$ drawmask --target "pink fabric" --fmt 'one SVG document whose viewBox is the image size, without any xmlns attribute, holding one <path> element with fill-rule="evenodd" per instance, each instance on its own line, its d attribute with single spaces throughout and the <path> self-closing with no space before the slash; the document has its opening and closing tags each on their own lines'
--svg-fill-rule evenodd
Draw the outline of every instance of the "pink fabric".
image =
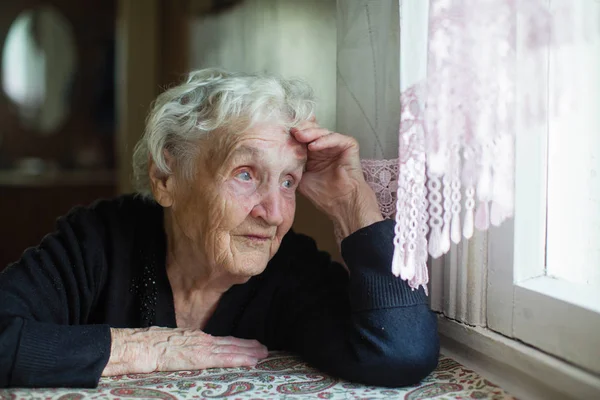
<svg viewBox="0 0 600 400">
<path fill-rule="evenodd" d="M 566 32 L 575 21 L 571 21 L 570 2 L 557 0 L 552 11 L 543 0 L 430 0 L 427 45 L 427 78 L 411 86 L 401 94 L 401 119 L 399 133 L 399 168 L 396 219 L 395 251 L 392 271 L 410 284 L 412 288 L 427 287 L 427 254 L 437 258 L 449 251 L 451 244 L 473 235 L 473 229 L 486 230 L 491 225 L 498 225 L 513 215 L 514 179 L 514 146 L 517 115 L 532 123 L 544 117 L 547 97 L 542 89 L 548 82 L 541 82 L 537 71 L 545 66 L 542 49 L 578 39 Z M 530 73 L 531 79 L 525 82 L 517 80 L 517 66 Z M 595 31 L 583 28 L 584 36 Z M 517 60 L 517 47 L 521 58 Z"/>
<path fill-rule="evenodd" d="M 383 216 L 385 218 L 394 218 L 396 213 L 396 207 L 398 184 L 398 159 L 382 160 L 376 160 L 362 159 L 361 163 L 365 179 L 375 193 Z"/>
<path fill-rule="evenodd" d="M 384 218 L 395 219 L 396 211 L 398 180 L 398 159 L 381 160 L 373 159 L 362 159 L 361 162 L 364 178 L 376 195 L 381 212 Z M 339 226 L 334 221 L 334 233 L 339 247 L 344 237 Z"/>
</svg>

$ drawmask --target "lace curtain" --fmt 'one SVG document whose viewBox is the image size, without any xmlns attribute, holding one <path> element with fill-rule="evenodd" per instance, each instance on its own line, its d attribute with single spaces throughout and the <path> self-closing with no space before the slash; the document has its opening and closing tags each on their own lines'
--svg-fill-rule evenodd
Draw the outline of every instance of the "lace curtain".
<svg viewBox="0 0 600 400">
<path fill-rule="evenodd" d="M 544 56 L 549 49 L 585 41 L 598 34 L 597 16 L 582 16 L 577 12 L 578 2 L 562 0 L 432 0 L 428 2 L 405 0 L 400 2 L 401 43 L 400 50 L 401 83 L 405 84 L 401 93 L 401 117 L 399 135 L 399 170 L 396 221 L 395 251 L 392 270 L 414 288 L 428 283 L 426 263 L 428 254 L 436 258 L 448 252 L 452 244 L 473 236 L 474 228 L 485 231 L 490 225 L 498 225 L 513 215 L 515 118 L 519 112 L 532 126 L 545 118 L 547 96 L 543 92 L 546 82 L 539 82 L 539 69 L 544 67 Z M 555 83 L 563 99 L 551 113 L 568 112 L 577 102 L 570 75 L 558 73 Z M 530 71 L 530 79 L 516 86 L 516 63 Z M 525 46 L 527 58 L 516 60 L 516 46 Z"/>
<path fill-rule="evenodd" d="M 573 44 L 599 34 L 597 16 L 586 16 L 576 12 L 581 3 L 594 0 L 359 0 L 355 1 L 338 1 L 338 64 L 337 123 L 338 131 L 352 134 L 360 142 L 365 177 L 377 194 L 384 216 L 396 219 L 395 251 L 392 268 L 393 273 L 408 281 L 412 288 L 428 287 L 427 260 L 429 255 L 436 258 L 448 252 L 452 244 L 473 237 L 475 230 L 485 231 L 492 225 L 498 225 L 513 215 L 515 119 L 518 114 L 532 125 L 545 119 L 547 82 L 541 82 L 537 71 L 544 67 L 549 49 Z M 560 72 L 554 84 L 564 94 L 552 113 L 566 112 L 576 106 L 576 90 L 571 83 L 572 77 Z M 516 64 L 529 73 L 529 79 L 516 83 Z M 516 58 L 516 48 L 526 49 L 527 57 Z M 395 46 L 400 52 L 389 51 Z"/>
</svg>

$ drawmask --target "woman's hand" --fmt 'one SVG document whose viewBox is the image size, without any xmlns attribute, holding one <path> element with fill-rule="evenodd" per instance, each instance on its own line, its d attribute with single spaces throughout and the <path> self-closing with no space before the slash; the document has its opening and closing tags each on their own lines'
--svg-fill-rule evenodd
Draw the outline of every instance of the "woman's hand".
<svg viewBox="0 0 600 400">
<path fill-rule="evenodd" d="M 357 141 L 353 138 L 321 128 L 314 119 L 305 122 L 296 128 L 291 128 L 291 133 L 299 142 L 307 144 L 308 152 L 308 157 L 305 171 L 299 186 L 300 192 L 309 199 L 322 211 L 338 224 L 344 237 L 365 226 L 383 220 L 375 195 L 364 179 L 359 156 L 359 147 Z"/>
<path fill-rule="evenodd" d="M 230 367 L 253 366 L 261 359 L 267 357 L 268 351 L 266 347 L 255 340 L 249 340 L 230 337 L 215 337 L 198 330 L 153 327 L 144 329 L 111 329 L 112 342 L 110 359 L 102 374 L 104 376 L 110 376 L 134 373 L 147 373 L 157 371 L 195 370 L 218 367 L 223 368 Z"/>
</svg>

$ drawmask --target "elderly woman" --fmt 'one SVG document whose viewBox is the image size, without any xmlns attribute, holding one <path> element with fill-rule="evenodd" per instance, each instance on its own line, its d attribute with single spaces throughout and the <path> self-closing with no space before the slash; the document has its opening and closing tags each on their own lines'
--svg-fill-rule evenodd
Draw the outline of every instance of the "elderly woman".
<svg viewBox="0 0 600 400">
<path fill-rule="evenodd" d="M 145 133 L 134 151 L 134 178 L 138 193 L 77 208 L 57 222 L 57 231 L 46 236 L 38 247 L 26 250 L 21 259 L 0 274 L 0 387 L 78 386 L 95 387 L 101 376 L 220 367 L 252 366 L 267 356 L 267 349 L 297 352 L 316 367 L 335 376 L 372 385 L 399 386 L 417 383 L 436 367 L 439 348 L 435 315 L 430 311 L 422 289 L 415 291 L 390 273 L 394 221 L 383 220 L 374 194 L 363 178 L 356 140 L 322 128 L 315 122 L 313 92 L 304 82 L 271 76 L 230 73 L 218 70 L 204 70 L 191 73 L 186 82 L 159 95 L 149 116 Z M 339 225 L 344 236 L 342 254 L 348 270 L 317 249 L 314 240 L 291 231 L 297 189 Z"/>
</svg>

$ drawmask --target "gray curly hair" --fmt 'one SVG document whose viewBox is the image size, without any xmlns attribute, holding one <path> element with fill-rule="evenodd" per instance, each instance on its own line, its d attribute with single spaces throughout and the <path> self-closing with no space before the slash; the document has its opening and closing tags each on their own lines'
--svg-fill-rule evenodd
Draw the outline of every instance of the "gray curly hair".
<svg viewBox="0 0 600 400">
<path fill-rule="evenodd" d="M 180 175 L 187 179 L 193 179 L 200 138 L 217 129 L 227 128 L 235 124 L 238 129 L 241 122 L 246 126 L 237 132 L 247 129 L 259 121 L 276 121 L 289 129 L 314 116 L 315 102 L 312 88 L 304 81 L 297 79 L 284 79 L 272 74 L 262 73 L 250 74 L 229 72 L 219 69 L 204 69 L 191 72 L 184 83 L 169 89 L 158 96 L 153 105 L 147 119 L 145 132 L 135 147 L 133 157 L 133 181 L 135 190 L 143 196 L 151 198 L 149 171 L 149 163 L 152 159 L 161 173 L 168 175 L 173 173 L 165 158 L 165 150 L 173 159 Z"/>
</svg>

